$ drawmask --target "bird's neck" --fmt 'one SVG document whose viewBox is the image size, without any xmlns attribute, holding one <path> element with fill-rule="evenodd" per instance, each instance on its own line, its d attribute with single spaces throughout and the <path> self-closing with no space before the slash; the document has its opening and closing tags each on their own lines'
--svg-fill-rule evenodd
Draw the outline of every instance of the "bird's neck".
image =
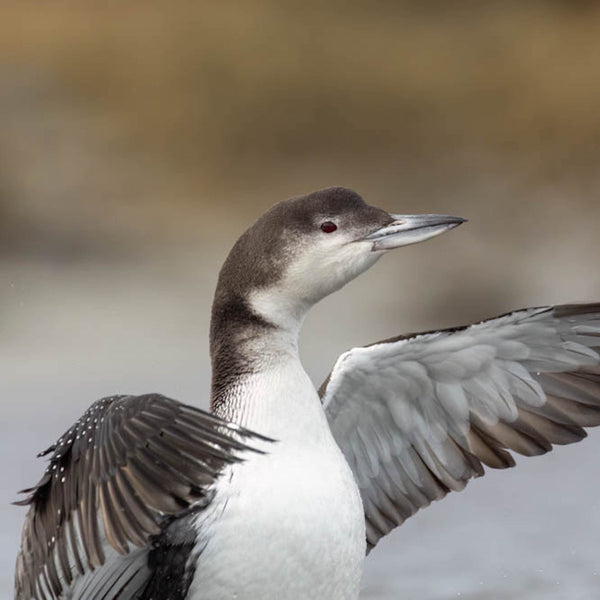
<svg viewBox="0 0 600 600">
<path fill-rule="evenodd" d="M 298 352 L 298 336 L 304 314 L 289 315 L 284 319 L 259 309 L 260 303 L 225 294 L 217 294 L 213 307 L 211 326 L 212 389 L 211 398 L 211 410 L 217 415 L 268 436 L 279 439 L 318 435 L 324 418 L 316 390 L 301 364 Z"/>
</svg>

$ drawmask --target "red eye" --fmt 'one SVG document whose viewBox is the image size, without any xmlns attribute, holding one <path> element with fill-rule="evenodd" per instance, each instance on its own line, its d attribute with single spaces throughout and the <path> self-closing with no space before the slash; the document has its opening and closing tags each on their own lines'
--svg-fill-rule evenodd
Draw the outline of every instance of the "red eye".
<svg viewBox="0 0 600 600">
<path fill-rule="evenodd" d="M 321 224 L 321 230 L 326 233 L 331 233 L 337 230 L 337 225 L 334 223 L 330 221 L 326 221 Z"/>
</svg>

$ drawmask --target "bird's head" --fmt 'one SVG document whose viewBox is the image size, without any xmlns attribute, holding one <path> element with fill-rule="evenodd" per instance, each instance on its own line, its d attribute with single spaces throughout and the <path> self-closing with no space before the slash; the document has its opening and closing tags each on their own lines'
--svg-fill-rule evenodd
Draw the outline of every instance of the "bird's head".
<svg viewBox="0 0 600 600">
<path fill-rule="evenodd" d="M 217 298 L 242 300 L 252 312 L 271 324 L 282 326 L 291 321 L 299 322 L 311 306 L 326 296 L 337 290 L 374 264 L 383 254 L 392 249 L 430 239 L 464 222 L 462 218 L 440 215 L 403 215 L 393 214 L 366 204 L 360 195 L 346 188 L 335 187 L 321 190 L 302 196 L 282 201 L 274 206 L 240 237 L 229 255 L 220 275 Z"/>
</svg>

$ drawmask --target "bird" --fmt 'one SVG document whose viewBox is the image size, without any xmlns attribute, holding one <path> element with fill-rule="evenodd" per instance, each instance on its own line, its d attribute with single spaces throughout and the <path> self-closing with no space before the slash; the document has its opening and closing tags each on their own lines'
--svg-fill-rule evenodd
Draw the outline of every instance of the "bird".
<svg viewBox="0 0 600 600">
<path fill-rule="evenodd" d="M 522 309 L 468 326 L 397 336 L 343 352 L 318 390 L 299 361 L 298 337 L 304 318 L 314 305 L 368 269 L 390 250 L 431 239 L 464 223 L 464 218 L 432 214 L 392 214 L 367 204 L 357 192 L 335 186 L 278 202 L 237 239 L 220 272 L 211 313 L 210 350 L 212 369 L 210 411 L 187 405 L 157 393 L 110 396 L 96 401 L 50 448 L 39 454 L 50 459 L 42 477 L 17 504 L 28 506 L 16 567 L 15 594 L 16 599 L 125 600 L 299 600 L 357 600 L 364 560 L 380 539 L 420 510 L 484 474 L 484 467 L 499 469 L 515 466 L 514 453 L 530 457 L 585 438 L 585 428 L 600 424 L 600 304 L 569 304 Z"/>
</svg>

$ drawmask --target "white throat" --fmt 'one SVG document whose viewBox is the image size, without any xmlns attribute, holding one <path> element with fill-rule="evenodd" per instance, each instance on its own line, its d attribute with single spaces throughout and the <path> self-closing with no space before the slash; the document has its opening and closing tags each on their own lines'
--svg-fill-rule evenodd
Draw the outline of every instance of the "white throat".
<svg viewBox="0 0 600 600">
<path fill-rule="evenodd" d="M 292 341 L 288 332 L 273 332 L 281 338 L 275 342 L 270 335 L 253 342 L 257 347 L 252 349 L 261 354 L 260 346 L 267 345 L 271 348 L 267 356 L 262 353 L 263 358 L 255 371 L 249 374 L 240 375 L 235 384 L 228 388 L 222 402 L 216 410 L 218 415 L 264 435 L 280 441 L 306 443 L 312 441 L 323 441 L 324 436 L 329 438 L 330 430 L 317 391 L 299 360 L 296 341 Z"/>
</svg>

